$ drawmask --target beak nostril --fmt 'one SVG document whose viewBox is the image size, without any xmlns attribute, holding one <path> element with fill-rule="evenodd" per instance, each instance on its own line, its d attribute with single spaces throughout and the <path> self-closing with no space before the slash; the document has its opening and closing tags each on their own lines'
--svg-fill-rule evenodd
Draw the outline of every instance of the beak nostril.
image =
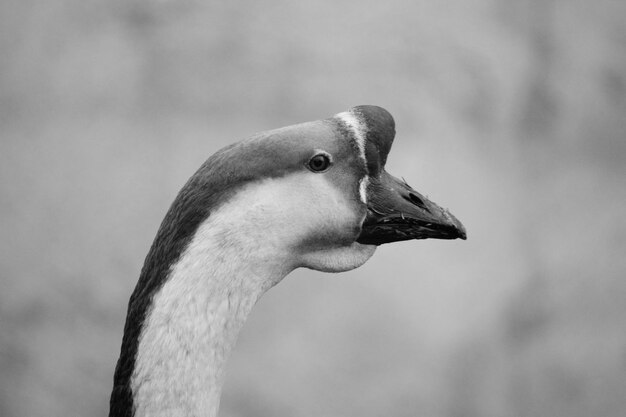
<svg viewBox="0 0 626 417">
<path fill-rule="evenodd" d="M 429 212 L 429 211 L 424 202 L 420 197 L 413 193 L 409 193 L 407 198 L 407 196 L 403 197 L 408 201 L 417 206 Z"/>
</svg>

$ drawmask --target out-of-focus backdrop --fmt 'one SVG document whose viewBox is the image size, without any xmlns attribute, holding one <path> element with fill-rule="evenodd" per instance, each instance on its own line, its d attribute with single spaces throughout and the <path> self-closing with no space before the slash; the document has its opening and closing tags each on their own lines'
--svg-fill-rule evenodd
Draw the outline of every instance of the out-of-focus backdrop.
<svg viewBox="0 0 626 417">
<path fill-rule="evenodd" d="M 385 106 L 396 118 L 398 135 L 387 168 L 455 213 L 468 227 L 469 241 L 421 241 L 382 246 L 367 265 L 344 275 L 298 270 L 262 298 L 243 331 L 229 365 L 221 412 L 224 417 L 262 416 L 603 417 L 623 416 L 626 404 L 626 2 L 615 0 L 291 1 L 7 0 L 0 3 L 0 416 L 105 416 L 128 300 L 157 227 L 181 185 L 209 155 L 225 145 L 261 130 L 327 117 L 361 103 Z"/>
</svg>

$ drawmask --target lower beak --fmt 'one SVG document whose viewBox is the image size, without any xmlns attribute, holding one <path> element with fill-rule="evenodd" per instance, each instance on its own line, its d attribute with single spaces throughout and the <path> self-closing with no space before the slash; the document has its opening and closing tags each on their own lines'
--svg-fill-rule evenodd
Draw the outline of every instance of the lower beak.
<svg viewBox="0 0 626 417">
<path fill-rule="evenodd" d="M 368 204 L 368 211 L 362 226 L 362 230 L 356 242 L 364 244 L 377 245 L 405 240 L 435 238 L 440 239 L 466 239 L 466 231 L 461 222 L 445 209 L 430 201 L 413 189 L 405 182 L 394 177 L 383 170 L 378 178 L 371 178 L 367 190 Z"/>
</svg>

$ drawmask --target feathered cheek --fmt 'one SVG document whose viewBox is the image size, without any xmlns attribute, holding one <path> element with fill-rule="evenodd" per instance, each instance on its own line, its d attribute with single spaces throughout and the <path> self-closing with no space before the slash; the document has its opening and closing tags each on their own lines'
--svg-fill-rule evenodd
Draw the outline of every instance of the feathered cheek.
<svg viewBox="0 0 626 417">
<path fill-rule="evenodd" d="M 336 227 L 338 240 L 340 240 L 342 244 L 351 244 L 357 240 L 362 231 L 362 227 L 367 215 L 367 206 L 363 204 L 358 204 L 348 215 L 344 217 L 342 223 Z"/>
</svg>

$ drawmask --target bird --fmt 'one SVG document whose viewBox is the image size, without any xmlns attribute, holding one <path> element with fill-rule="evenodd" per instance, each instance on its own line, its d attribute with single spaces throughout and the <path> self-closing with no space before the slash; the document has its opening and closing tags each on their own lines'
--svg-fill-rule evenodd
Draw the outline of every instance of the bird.
<svg viewBox="0 0 626 417">
<path fill-rule="evenodd" d="M 164 217 L 142 267 L 139 279 L 129 301 L 123 337 L 110 400 L 110 417 L 177 416 L 217 416 L 226 363 L 240 331 L 257 300 L 292 271 L 301 267 L 326 272 L 348 271 L 364 264 L 382 244 L 414 239 L 466 239 L 466 230 L 460 221 L 449 212 L 386 171 L 385 166 L 395 135 L 395 121 L 388 111 L 379 106 L 361 105 L 324 119 L 292 125 L 256 134 L 220 150 L 208 158 L 183 186 Z"/>
</svg>

